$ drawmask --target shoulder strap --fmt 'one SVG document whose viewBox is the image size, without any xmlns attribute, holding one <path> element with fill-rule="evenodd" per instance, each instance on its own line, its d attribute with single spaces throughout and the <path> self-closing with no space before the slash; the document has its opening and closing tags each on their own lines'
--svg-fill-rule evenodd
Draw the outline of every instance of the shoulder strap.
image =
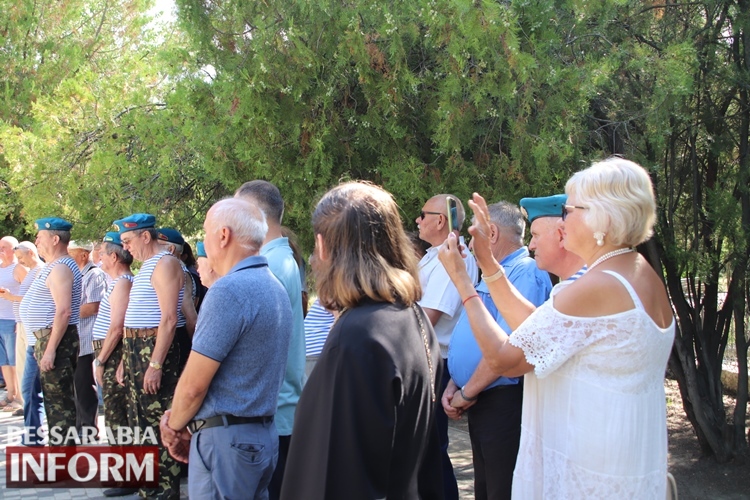
<svg viewBox="0 0 750 500">
<path fill-rule="evenodd" d="M 644 310 L 643 304 L 635 291 L 632 286 L 623 276 L 616 272 L 611 270 L 604 270 L 603 272 L 608 274 L 618 279 L 627 290 L 636 308 L 639 309 Z"/>
</svg>

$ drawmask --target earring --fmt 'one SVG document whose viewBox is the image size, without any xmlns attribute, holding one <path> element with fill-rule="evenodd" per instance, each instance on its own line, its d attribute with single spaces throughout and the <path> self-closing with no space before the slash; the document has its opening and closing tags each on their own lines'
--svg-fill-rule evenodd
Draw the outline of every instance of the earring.
<svg viewBox="0 0 750 500">
<path fill-rule="evenodd" d="M 593 237 L 596 239 L 597 245 L 597 246 L 601 246 L 600 247 L 604 245 L 604 241 L 605 233 L 599 231 L 593 233 Z"/>
</svg>

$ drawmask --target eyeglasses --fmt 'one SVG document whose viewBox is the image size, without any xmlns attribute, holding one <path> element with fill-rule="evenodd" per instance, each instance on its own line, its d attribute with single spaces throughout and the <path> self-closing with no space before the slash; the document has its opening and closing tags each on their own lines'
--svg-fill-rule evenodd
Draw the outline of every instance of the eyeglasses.
<svg viewBox="0 0 750 500">
<path fill-rule="evenodd" d="M 424 220 L 425 216 L 429 214 L 438 215 L 443 215 L 443 214 L 439 212 L 421 211 L 420 214 L 420 219 L 423 220 Z"/>
<path fill-rule="evenodd" d="M 588 209 L 588 207 L 571 205 L 564 205 L 562 206 L 562 210 L 561 217 L 564 222 L 569 214 L 568 209 Z"/>
</svg>

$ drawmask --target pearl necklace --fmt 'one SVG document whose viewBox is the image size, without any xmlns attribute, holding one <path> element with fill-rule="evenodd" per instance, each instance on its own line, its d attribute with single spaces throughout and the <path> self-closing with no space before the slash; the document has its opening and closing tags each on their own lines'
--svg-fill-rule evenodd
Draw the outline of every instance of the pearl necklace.
<svg viewBox="0 0 750 500">
<path fill-rule="evenodd" d="M 625 247 L 627 248 L 621 248 L 607 253 L 599 257 L 588 269 L 590 270 L 592 269 L 601 263 L 607 260 L 620 255 L 632 252 L 634 252 L 634 248 Z"/>
</svg>

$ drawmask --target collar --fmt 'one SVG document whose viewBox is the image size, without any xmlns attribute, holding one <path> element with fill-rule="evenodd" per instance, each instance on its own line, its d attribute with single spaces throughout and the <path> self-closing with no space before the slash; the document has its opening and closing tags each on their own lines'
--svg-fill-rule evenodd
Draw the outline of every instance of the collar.
<svg viewBox="0 0 750 500">
<path fill-rule="evenodd" d="M 437 253 L 445 244 L 445 242 L 444 242 L 439 245 L 430 247 L 426 252 L 426 255 L 432 255 L 433 253 Z M 459 243 L 465 247 L 466 247 L 466 251 L 468 252 L 468 248 L 466 244 L 463 236 L 459 236 Z"/>
<path fill-rule="evenodd" d="M 266 257 L 259 255 L 254 256 L 246 257 L 233 266 L 229 271 L 227 275 L 246 269 L 250 268 L 267 266 L 268 264 Z"/>
<path fill-rule="evenodd" d="M 267 243 L 261 247 L 260 251 L 260 255 L 264 255 L 274 249 L 278 247 L 287 247 L 289 246 L 287 237 L 280 237 L 272 240 Z"/>
<path fill-rule="evenodd" d="M 524 258 L 529 257 L 529 252 L 527 247 L 523 246 L 505 257 L 500 263 L 504 270 L 508 273 L 510 268 L 514 267 L 518 261 Z M 483 277 L 480 283 L 476 287 L 477 290 L 486 293 L 490 293 L 486 283 Z"/>
<path fill-rule="evenodd" d="M 89 261 L 85 267 L 81 270 L 81 274 L 85 274 L 93 268 L 96 267 L 93 263 Z"/>
</svg>

